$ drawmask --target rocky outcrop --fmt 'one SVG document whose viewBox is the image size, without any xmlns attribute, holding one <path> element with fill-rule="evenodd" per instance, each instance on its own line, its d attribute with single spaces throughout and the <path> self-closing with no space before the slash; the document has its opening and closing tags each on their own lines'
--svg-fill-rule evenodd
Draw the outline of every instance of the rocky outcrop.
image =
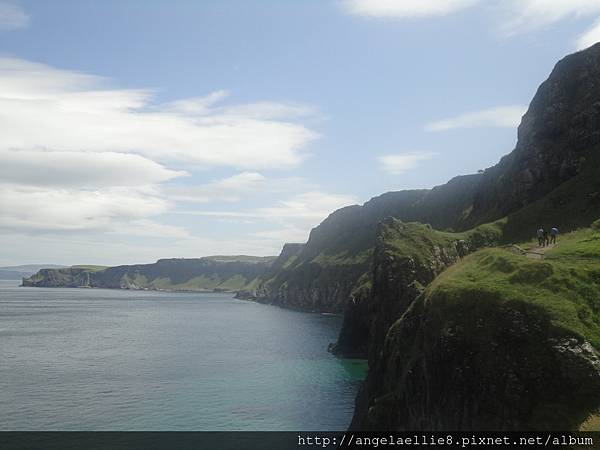
<svg viewBox="0 0 600 450">
<path fill-rule="evenodd" d="M 22 286 L 31 287 L 92 287 L 91 271 L 83 268 L 62 268 L 54 269 L 51 268 L 47 269 L 41 269 L 35 274 L 29 277 L 22 278 Z"/>
<path fill-rule="evenodd" d="M 353 293 L 345 311 L 343 324 L 337 343 L 330 348 L 334 353 L 348 357 L 368 357 L 370 361 L 374 362 L 381 349 L 385 334 L 392 323 L 400 317 L 431 281 L 444 270 L 462 257 L 480 248 L 496 244 L 500 238 L 500 229 L 492 226 L 480 228 L 464 234 L 440 233 L 428 226 L 416 223 L 405 223 L 393 218 L 388 218 L 379 225 L 371 270 L 361 281 Z"/>
<path fill-rule="evenodd" d="M 357 399 L 357 405 L 351 428 L 365 430 L 574 430 L 600 405 L 600 361 L 597 351 L 581 337 L 569 336 L 555 327 L 544 312 L 532 305 L 516 302 L 500 304 L 493 293 L 478 293 L 474 298 L 464 297 L 461 302 L 449 308 L 443 298 L 419 297 L 388 331 L 380 356 L 374 363 Z M 470 314 L 464 314 L 465 309 L 470 309 Z"/>
<path fill-rule="evenodd" d="M 368 263 L 346 264 L 322 264 L 318 262 L 308 262 L 299 267 L 292 270 L 282 270 L 271 280 L 261 282 L 255 292 L 255 297 L 258 302 L 307 311 L 338 313 L 343 312 L 350 294 L 355 286 L 356 282 L 365 271 Z"/>
<path fill-rule="evenodd" d="M 503 217 L 547 195 L 562 184 L 582 173 L 588 167 L 597 164 L 600 147 L 600 43 L 583 51 L 567 56 L 557 64 L 547 80 L 540 86 L 520 124 L 518 131 L 518 142 L 513 152 L 503 158 L 498 164 L 484 172 L 474 197 L 473 208 L 459 225 L 464 228 Z M 588 194 L 599 191 L 588 186 Z"/>
</svg>

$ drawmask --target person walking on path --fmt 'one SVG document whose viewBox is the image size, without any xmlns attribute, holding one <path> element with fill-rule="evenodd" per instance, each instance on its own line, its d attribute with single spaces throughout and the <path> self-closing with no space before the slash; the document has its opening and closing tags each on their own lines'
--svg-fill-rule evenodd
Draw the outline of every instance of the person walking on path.
<svg viewBox="0 0 600 450">
<path fill-rule="evenodd" d="M 542 226 L 537 231 L 537 233 L 538 243 L 540 247 L 543 246 L 544 238 L 544 234 L 545 232 Z"/>
<path fill-rule="evenodd" d="M 549 241 L 550 243 L 548 231 L 546 230 L 544 230 L 543 235 L 543 246 L 549 246 Z"/>
<path fill-rule="evenodd" d="M 557 227 L 555 226 L 551 228 L 551 233 L 550 231 L 551 238 L 550 243 L 555 244 L 556 244 L 556 239 L 559 233 L 559 231 Z"/>
</svg>

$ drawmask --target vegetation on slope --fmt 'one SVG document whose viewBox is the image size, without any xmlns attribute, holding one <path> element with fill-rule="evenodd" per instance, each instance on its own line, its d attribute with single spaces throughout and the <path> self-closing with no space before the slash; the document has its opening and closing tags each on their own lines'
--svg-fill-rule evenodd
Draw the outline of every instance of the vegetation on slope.
<svg viewBox="0 0 600 450">
<path fill-rule="evenodd" d="M 104 270 L 108 268 L 110 266 L 94 265 L 73 265 L 75 266 L 71 266 L 71 268 L 88 270 L 88 271 L 95 272 Z"/>
<path fill-rule="evenodd" d="M 544 260 L 533 260 L 501 248 L 484 249 L 465 258 L 439 276 L 427 290 L 427 300 L 440 307 L 440 314 L 444 314 L 443 308 L 455 304 L 464 306 L 464 314 L 475 313 L 465 300 L 475 297 L 479 299 L 494 298 L 500 303 L 513 302 L 522 302 L 538 307 L 541 314 L 548 317 L 557 333 L 567 332 L 590 341 L 596 348 L 600 348 L 600 232 L 593 229 L 584 229 L 560 237 L 558 245 L 545 253 Z"/>
<path fill-rule="evenodd" d="M 375 358 L 378 354 L 387 329 L 404 311 L 430 282 L 447 267 L 455 262 L 461 257 L 479 248 L 494 245 L 500 241 L 502 232 L 502 223 L 486 224 L 466 232 L 454 233 L 434 230 L 431 226 L 415 222 L 407 223 L 389 217 L 381 223 L 378 230 L 371 269 L 359 278 L 351 294 L 351 301 L 346 308 L 343 325 L 337 343 L 330 348 L 333 352 L 347 356 Z"/>
<path fill-rule="evenodd" d="M 375 358 L 370 361 L 370 372 L 358 400 L 353 425 L 355 429 L 488 429 L 577 429 L 600 407 L 600 360 L 598 350 L 600 343 L 600 230 L 592 228 L 577 231 L 561 237 L 558 245 L 547 252 L 544 260 L 532 260 L 507 248 L 485 248 L 465 257 L 438 276 L 404 311 L 389 328 Z M 396 302 L 393 289 L 383 286 L 382 297 Z M 382 289 L 381 280 L 375 280 L 374 290 Z"/>
</svg>

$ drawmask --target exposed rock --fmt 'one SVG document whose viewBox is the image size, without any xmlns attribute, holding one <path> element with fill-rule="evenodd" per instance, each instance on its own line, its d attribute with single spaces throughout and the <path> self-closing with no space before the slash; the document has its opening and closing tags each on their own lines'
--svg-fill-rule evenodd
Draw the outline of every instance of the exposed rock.
<svg viewBox="0 0 600 450">
<path fill-rule="evenodd" d="M 513 303 L 500 306 L 492 295 L 482 293 L 480 298 L 464 299 L 475 312 L 468 315 L 461 314 L 462 305 L 456 310 L 439 306 L 443 299 L 431 299 L 421 296 L 389 330 L 380 356 L 375 362 L 357 400 L 357 406 L 351 428 L 365 430 L 546 430 L 574 430 L 600 403 L 600 361 L 594 348 L 587 342 L 575 337 L 555 338 L 557 332 L 546 316 L 531 305 Z"/>
<path fill-rule="evenodd" d="M 379 353 L 385 334 L 392 323 L 399 318 L 432 280 L 445 269 L 469 253 L 483 247 L 495 244 L 500 236 L 492 231 L 476 230 L 459 239 L 450 234 L 439 233 L 427 226 L 411 223 L 407 224 L 389 217 L 381 223 L 378 230 L 371 271 L 364 278 L 352 295 L 345 312 L 343 324 L 338 341 L 332 348 L 335 353 L 349 357 L 369 357 L 369 361 L 374 361 Z M 398 248 L 398 241 L 403 244 Z"/>
<path fill-rule="evenodd" d="M 598 158 L 600 142 L 600 43 L 583 51 L 567 56 L 557 64 L 547 80 L 540 86 L 520 124 L 518 131 L 518 142 L 514 151 L 505 157 L 495 166 L 485 171 L 474 197 L 473 208 L 461 222 L 461 229 L 503 217 L 548 194 L 558 186 L 578 175 Z"/>
</svg>

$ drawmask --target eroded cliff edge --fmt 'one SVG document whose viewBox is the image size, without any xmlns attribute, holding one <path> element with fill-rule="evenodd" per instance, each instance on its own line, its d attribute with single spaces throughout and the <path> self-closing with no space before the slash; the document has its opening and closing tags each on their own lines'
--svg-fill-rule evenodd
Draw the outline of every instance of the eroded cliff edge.
<svg viewBox="0 0 600 450">
<path fill-rule="evenodd" d="M 363 354 L 369 357 L 370 372 L 359 394 L 351 428 L 367 430 L 577 430 L 586 419 L 598 413 L 600 402 L 600 222 L 589 223 L 600 216 L 600 44 L 586 50 L 562 59 L 539 89 L 519 129 L 519 141 L 515 150 L 497 165 L 483 173 L 473 195 L 473 202 L 456 224 L 456 229 L 468 228 L 493 220 L 499 231 L 496 244 L 528 240 L 537 228 L 559 225 L 563 231 L 578 230 L 562 237 L 558 246 L 546 252 L 543 260 L 531 261 L 514 247 L 485 248 L 463 258 L 448 258 L 433 238 L 423 260 L 415 265 L 412 249 L 388 244 L 394 231 L 384 230 L 374 254 L 371 275 L 348 305 L 343 329 L 335 349 L 346 355 Z M 397 235 L 406 225 L 395 225 Z"/>
<path fill-rule="evenodd" d="M 598 171 L 600 160 L 600 43 L 585 50 L 566 57 L 558 63 L 548 78 L 539 88 L 518 129 L 518 141 L 515 149 L 494 166 L 478 174 L 459 176 L 440 186 L 430 189 L 386 193 L 367 202 L 363 206 L 354 205 L 336 211 L 311 232 L 307 243 L 290 257 L 282 270 L 262 278 L 255 295 L 259 301 L 288 307 L 319 311 L 342 312 L 353 293 L 362 284 L 372 267 L 378 224 L 387 217 L 394 217 L 403 221 L 427 223 L 437 230 L 464 232 L 486 223 L 503 220 L 501 242 L 508 243 L 530 238 L 532 231 L 542 225 L 559 224 L 564 231 L 587 225 L 597 218 L 600 205 L 600 178 Z"/>
<path fill-rule="evenodd" d="M 600 407 L 600 360 L 598 350 L 600 343 L 600 221 L 595 228 L 582 230 L 563 237 L 560 246 L 548 251 L 545 260 L 533 260 L 504 248 L 486 248 L 466 257 L 436 278 L 409 303 L 405 303 L 406 281 L 399 277 L 374 277 L 371 300 L 383 304 L 377 308 L 392 324 L 383 335 L 372 338 L 369 353 L 370 371 L 357 399 L 352 428 L 362 430 L 575 430 Z M 390 318 L 389 313 L 396 314 L 396 321 Z"/>
</svg>

